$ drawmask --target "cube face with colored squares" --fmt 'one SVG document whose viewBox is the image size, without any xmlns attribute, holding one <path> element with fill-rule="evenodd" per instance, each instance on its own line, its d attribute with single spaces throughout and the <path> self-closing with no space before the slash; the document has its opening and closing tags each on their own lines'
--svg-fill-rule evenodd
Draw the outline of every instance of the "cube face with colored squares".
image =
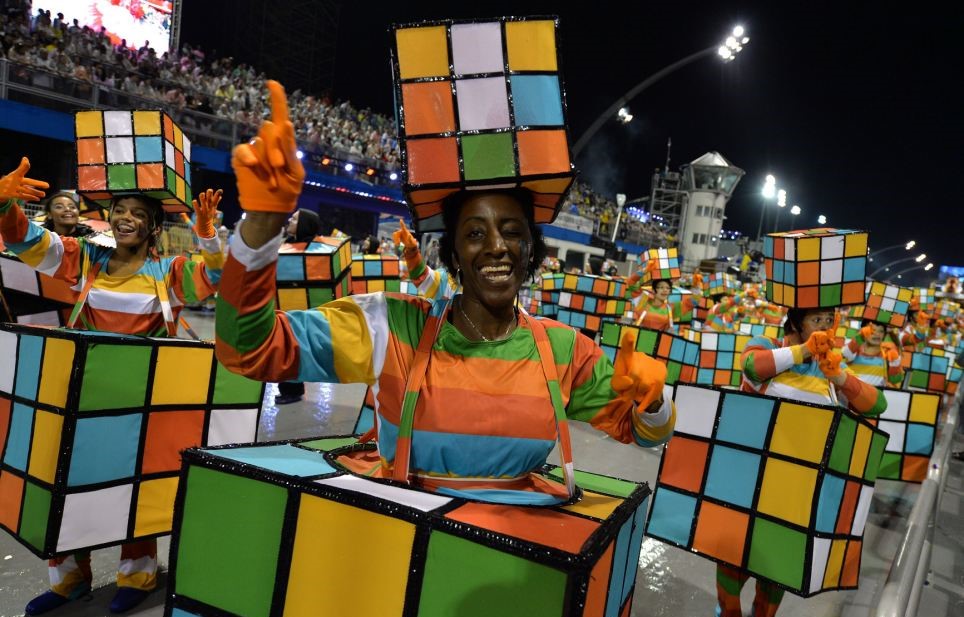
<svg viewBox="0 0 964 617">
<path fill-rule="evenodd" d="M 868 236 L 866 232 L 828 228 L 819 228 L 769 234 L 764 239 L 764 250 L 766 277 L 766 298 L 771 302 L 790 308 L 831 308 L 845 305 L 864 304 Z"/>
<path fill-rule="evenodd" d="M 135 110 L 111 111 L 96 110 L 76 112 L 75 117 L 78 191 L 87 198 L 107 207 L 112 197 L 128 193 L 140 193 L 159 199 L 169 213 L 190 212 L 192 199 L 191 184 L 191 141 L 166 113 L 156 110 Z"/>
<path fill-rule="evenodd" d="M 280 250 L 276 271 L 276 305 L 279 310 L 306 310 L 346 296 L 352 293 L 352 258 L 349 239 L 340 237 L 317 236 L 310 242 L 283 244 Z"/>
<path fill-rule="evenodd" d="M 360 294 L 376 292 L 402 292 L 404 286 L 400 276 L 400 259 L 394 255 L 373 255 L 353 254 L 351 264 L 351 289 L 353 294 Z"/>
<path fill-rule="evenodd" d="M 576 480 L 585 497 L 575 504 L 543 508 L 486 504 L 398 486 L 348 473 L 337 463 L 338 452 L 360 448 L 355 437 L 331 437 L 311 440 L 187 451 L 171 549 L 172 580 L 165 609 L 167 617 L 242 615 L 368 614 L 382 616 L 520 614 L 535 616 L 605 617 L 624 614 L 632 600 L 649 492 L 648 486 L 576 471 Z M 318 555 L 338 555 L 339 566 L 326 576 L 318 577 Z M 370 579 L 379 579 L 379 593 L 366 593 Z M 547 472 L 559 480 L 558 468 Z"/>
<path fill-rule="evenodd" d="M 66 282 L 40 273 L 25 264 L 13 254 L 2 252 L 0 256 L 0 288 L 6 301 L 6 307 L 13 317 L 11 321 L 41 325 L 64 325 L 65 317 L 75 301 L 76 294 Z"/>
<path fill-rule="evenodd" d="M 922 288 L 914 288 L 914 297 L 916 300 L 919 310 L 927 312 L 931 312 L 934 308 L 936 301 L 935 293 L 934 289 L 928 288 Z"/>
<path fill-rule="evenodd" d="M 887 401 L 887 409 L 877 418 L 869 421 L 889 435 L 878 474 L 879 478 L 919 483 L 926 479 L 930 458 L 933 452 L 941 401 L 941 395 L 933 393 L 888 389 L 881 390 Z"/>
<path fill-rule="evenodd" d="M 959 316 L 961 310 L 961 306 L 959 303 L 943 299 L 936 302 L 933 317 L 948 320 L 948 319 L 953 320 Z"/>
<path fill-rule="evenodd" d="M 705 386 L 678 384 L 675 391 L 677 418 L 674 436 L 664 451 L 647 527 L 647 535 L 772 582 L 802 596 L 857 586 L 864 527 L 887 436 L 865 419 L 840 408 L 807 404 Z"/>
<path fill-rule="evenodd" d="M 948 356 L 944 350 L 927 348 L 923 351 L 908 353 L 904 352 L 904 358 L 910 360 L 905 368 L 907 379 L 904 386 L 913 390 L 921 390 L 939 394 L 945 392 L 947 385 L 947 377 L 953 365 L 953 358 Z"/>
<path fill-rule="evenodd" d="M 422 232 L 442 230 L 441 210 L 444 198 L 460 189 L 525 188 L 533 194 L 535 223 L 552 223 L 574 179 L 574 168 L 569 151 L 563 83 L 557 60 L 557 20 L 514 18 L 468 21 L 438 21 L 395 26 L 392 61 L 405 190 L 417 229 Z"/>
<path fill-rule="evenodd" d="M 739 324 L 740 333 L 751 336 L 763 336 L 775 339 L 782 339 L 784 335 L 784 331 L 783 326 L 779 326 L 771 324 L 758 324 L 743 322 Z"/>
<path fill-rule="evenodd" d="M 575 328 L 588 330 L 595 333 L 600 331 L 606 322 L 613 322 L 621 318 L 627 308 L 627 303 L 624 297 L 625 291 L 625 281 L 587 274 L 566 274 L 561 276 L 561 288 L 558 299 L 558 308 L 555 318 L 559 321 Z M 554 285 L 558 284 L 559 280 L 553 280 Z"/>
<path fill-rule="evenodd" d="M 645 269 L 639 282 L 644 285 L 650 283 L 654 280 L 674 280 L 680 278 L 680 268 L 677 248 L 659 248 L 648 250 L 640 257 L 647 262 L 647 269 Z M 650 270 L 648 264 L 651 263 L 656 264 L 656 270 Z"/>
<path fill-rule="evenodd" d="M 265 385 L 231 373 L 214 359 L 214 344 L 4 324 L 0 326 L 0 348 L 10 351 L 0 357 L 0 526 L 34 553 L 42 558 L 169 533 L 180 468 L 180 451 L 188 447 L 252 441 L 256 434 Z"/>
<path fill-rule="evenodd" d="M 720 272 L 716 272 L 704 279 L 704 292 L 706 296 L 727 295 L 734 295 L 740 292 L 742 288 L 737 278 L 729 273 Z"/>
<path fill-rule="evenodd" d="M 866 304 L 862 307 L 853 307 L 853 309 L 862 309 L 858 314 L 851 312 L 853 317 L 871 320 L 882 325 L 900 328 L 904 326 L 913 294 L 913 289 L 888 284 L 877 281 L 867 281 L 866 286 Z"/>
</svg>

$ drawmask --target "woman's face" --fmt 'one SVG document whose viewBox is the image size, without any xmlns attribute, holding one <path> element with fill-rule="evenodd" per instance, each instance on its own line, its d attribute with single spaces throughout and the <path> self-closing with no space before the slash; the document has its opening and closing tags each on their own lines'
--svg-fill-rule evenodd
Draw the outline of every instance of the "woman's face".
<svg viewBox="0 0 964 617">
<path fill-rule="evenodd" d="M 134 249 L 147 242 L 150 237 L 159 233 L 159 229 L 155 228 L 151 208 L 146 204 L 135 198 L 122 198 L 112 208 L 110 212 L 110 225 L 118 247 Z"/>
<path fill-rule="evenodd" d="M 832 328 L 834 323 L 834 311 L 830 310 L 816 310 L 814 311 L 808 311 L 803 318 L 802 324 L 801 341 L 806 342 L 814 332 L 827 330 Z"/>
<path fill-rule="evenodd" d="M 671 291 L 671 287 L 669 283 L 665 281 L 661 281 L 656 283 L 654 290 L 656 298 L 657 298 L 663 301 L 667 300 L 669 296 Z"/>
<path fill-rule="evenodd" d="M 285 231 L 286 235 L 292 236 L 296 235 L 297 228 L 299 215 L 299 211 L 296 210 L 289 219 Z"/>
<path fill-rule="evenodd" d="M 510 196 L 498 193 L 482 193 L 470 197 L 463 203 L 454 234 L 454 259 L 462 274 L 463 292 L 467 299 L 474 299 L 488 306 L 497 307 L 514 304 L 520 288 L 527 275 L 527 268 L 531 260 L 532 236 L 522 206 Z"/>
<path fill-rule="evenodd" d="M 54 198 L 49 207 L 49 215 L 55 226 L 61 227 L 72 228 L 78 224 L 78 208 L 74 201 L 65 196 L 60 196 Z"/>
</svg>

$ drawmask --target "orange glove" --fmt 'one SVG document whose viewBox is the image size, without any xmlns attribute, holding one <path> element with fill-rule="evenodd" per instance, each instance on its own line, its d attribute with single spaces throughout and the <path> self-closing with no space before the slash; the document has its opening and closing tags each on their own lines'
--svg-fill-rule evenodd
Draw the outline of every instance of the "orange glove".
<svg viewBox="0 0 964 617">
<path fill-rule="evenodd" d="M 196 217 L 196 222 L 193 229 L 199 238 L 208 239 L 213 238 L 218 234 L 214 226 L 214 221 L 217 215 L 217 207 L 222 197 L 222 189 L 215 191 L 210 188 L 198 194 L 196 199 L 192 201 Z"/>
<path fill-rule="evenodd" d="M 703 290 L 703 279 L 702 274 L 698 271 L 694 271 L 692 278 L 692 288 L 697 289 Z"/>
<path fill-rule="evenodd" d="M 872 334 L 874 329 L 872 325 L 869 324 L 862 327 L 859 331 L 860 335 L 865 341 L 869 339 Z"/>
<path fill-rule="evenodd" d="M 894 344 L 889 342 L 881 343 L 881 352 L 882 356 L 887 363 L 892 363 L 900 357 L 900 354 Z"/>
<path fill-rule="evenodd" d="M 181 221 L 182 222 L 190 226 L 192 224 L 191 219 L 191 217 L 186 213 L 183 212 L 179 214 Z"/>
<path fill-rule="evenodd" d="M 30 168 L 28 157 L 22 157 L 20 164 L 15 170 L 0 178 L 0 202 L 5 202 L 11 200 L 19 200 L 30 201 L 42 199 L 45 195 L 44 189 L 48 189 L 50 185 L 46 182 L 25 177 Z"/>
<path fill-rule="evenodd" d="M 628 329 L 624 335 L 614 363 L 614 372 L 611 381 L 611 388 L 619 394 L 621 399 L 634 401 L 640 409 L 650 412 L 658 411 L 661 402 L 667 371 L 665 364 L 652 358 L 645 353 L 636 351 L 636 333 Z"/>
<path fill-rule="evenodd" d="M 392 238 L 395 245 L 402 244 L 406 252 L 411 249 L 418 249 L 419 245 L 418 242 L 407 227 L 402 219 L 399 220 L 400 229 L 392 233 Z"/>
<path fill-rule="evenodd" d="M 918 311 L 916 318 L 916 323 L 919 328 L 928 328 L 931 317 L 932 316 L 922 311 Z"/>
<path fill-rule="evenodd" d="M 253 211 L 287 213 L 295 209 L 306 173 L 297 155 L 297 148 L 285 93 L 280 83 L 269 79 L 267 86 L 270 91 L 272 118 L 263 122 L 257 136 L 251 142 L 236 146 L 233 152 L 232 165 L 236 174 L 240 203 L 243 209 Z"/>
<path fill-rule="evenodd" d="M 942 329 L 946 327 L 943 319 L 937 319 L 935 322 L 935 328 Z"/>
<path fill-rule="evenodd" d="M 839 377 L 842 373 L 841 363 L 842 361 L 842 354 L 837 350 L 832 348 L 826 355 L 826 356 L 819 360 L 818 365 L 821 371 L 826 377 L 830 378 Z"/>
<path fill-rule="evenodd" d="M 657 273 L 659 269 L 658 265 L 656 261 L 647 261 L 646 263 L 645 272 L 649 274 L 652 279 L 657 278 Z"/>
<path fill-rule="evenodd" d="M 833 333 L 830 331 L 814 331 L 806 342 L 805 345 L 812 355 L 821 358 L 830 352 L 834 348 L 835 340 Z"/>
</svg>

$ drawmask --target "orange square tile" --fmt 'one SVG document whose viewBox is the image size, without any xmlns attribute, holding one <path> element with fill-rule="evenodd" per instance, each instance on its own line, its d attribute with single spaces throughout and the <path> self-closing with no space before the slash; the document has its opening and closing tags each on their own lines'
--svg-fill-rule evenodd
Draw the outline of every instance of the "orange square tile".
<svg viewBox="0 0 964 617">
<path fill-rule="evenodd" d="M 714 557 L 732 565 L 741 567 L 749 522 L 749 515 L 734 509 L 724 507 L 707 501 L 703 501 L 700 509 L 692 548 L 704 554 Z"/>
<path fill-rule="evenodd" d="M 79 166 L 77 171 L 78 175 L 78 189 L 84 191 L 90 191 L 107 190 L 106 167 L 98 165 L 92 166 Z"/>
<path fill-rule="evenodd" d="M 166 114 L 163 117 L 163 131 L 165 139 L 169 142 L 174 142 L 174 129 L 173 124 L 170 118 Z"/>
<path fill-rule="evenodd" d="M 814 285 L 818 285 L 820 281 L 819 276 L 819 262 L 799 262 L 797 265 L 797 270 L 796 285 L 801 286 Z"/>
<path fill-rule="evenodd" d="M 432 138 L 407 140 L 408 183 L 413 184 L 425 184 L 455 182 L 460 182 L 460 173 L 458 159 L 458 149 L 456 138 Z"/>
<path fill-rule="evenodd" d="M 675 436 L 665 447 L 659 482 L 681 489 L 693 492 L 699 492 L 702 484 L 708 452 L 708 443 L 681 436 Z"/>
<path fill-rule="evenodd" d="M 731 372 L 726 370 L 716 370 L 714 374 L 714 385 L 730 385 Z"/>
<path fill-rule="evenodd" d="M 85 138 L 77 140 L 77 163 L 81 165 L 90 164 L 105 164 L 105 144 L 103 138 Z"/>
<path fill-rule="evenodd" d="M 862 542 L 858 541 L 849 541 L 846 550 L 840 581 L 840 586 L 845 587 L 857 587 L 861 552 Z"/>
<path fill-rule="evenodd" d="M 571 169 L 566 132 L 562 130 L 543 131 L 539 130 L 531 131 L 521 131 L 516 134 L 517 138 L 520 171 L 521 175 L 528 175 L 558 173 L 568 173 Z"/>
<path fill-rule="evenodd" d="M 0 472 L 0 524 L 15 533 L 18 531 L 18 527 L 23 494 L 24 483 L 23 479 L 9 472 Z"/>
<path fill-rule="evenodd" d="M 699 363 L 700 367 L 705 368 L 715 368 L 716 364 L 716 352 L 708 350 L 702 350 L 700 353 L 700 359 Z"/>
<path fill-rule="evenodd" d="M 797 289 L 797 297 L 796 306 L 802 308 L 819 307 L 819 287 L 804 287 Z"/>
<path fill-rule="evenodd" d="M 154 412 L 149 414 L 142 470 L 144 474 L 175 471 L 181 468 L 181 450 L 201 445 L 205 412 L 201 410 L 194 411 L 176 411 Z"/>
<path fill-rule="evenodd" d="M 305 258 L 305 274 L 307 280 L 314 280 L 329 281 L 333 279 L 332 266 L 332 260 L 330 256 L 317 256 L 307 255 Z"/>
<path fill-rule="evenodd" d="M 412 83 L 401 85 L 406 135 L 437 134 L 456 130 L 453 103 L 453 98 L 450 81 L 438 81 L 440 82 Z"/>
<path fill-rule="evenodd" d="M 384 260 L 383 263 L 383 272 L 386 277 L 398 277 L 400 273 L 398 260 Z"/>
<path fill-rule="evenodd" d="M 843 283 L 842 294 L 842 304 L 858 304 L 862 303 L 865 296 L 864 283 L 860 282 Z"/>
<path fill-rule="evenodd" d="M 912 455 L 905 455 L 904 458 L 901 473 L 901 479 L 905 481 L 918 482 L 922 482 L 926 479 L 928 471 L 929 461 L 928 457 Z"/>
<path fill-rule="evenodd" d="M 774 252 L 774 258 L 782 261 L 785 257 L 785 238 L 774 238 L 773 242 Z"/>
<path fill-rule="evenodd" d="M 841 534 L 849 534 L 851 529 L 856 508 L 860 492 L 860 484 L 855 482 L 847 481 L 845 490 L 838 515 L 836 529 L 836 533 Z"/>
<path fill-rule="evenodd" d="M 160 189 L 164 187 L 165 180 L 164 175 L 164 166 L 160 163 L 155 163 L 151 164 L 139 164 L 136 166 L 137 180 L 137 186 L 142 189 L 148 189 L 153 188 Z"/>
</svg>

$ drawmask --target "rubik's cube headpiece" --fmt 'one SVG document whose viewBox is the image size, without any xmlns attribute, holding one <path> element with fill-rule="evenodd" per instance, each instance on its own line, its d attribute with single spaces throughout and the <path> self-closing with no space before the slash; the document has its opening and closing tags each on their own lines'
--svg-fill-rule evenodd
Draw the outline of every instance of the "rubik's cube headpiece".
<svg viewBox="0 0 964 617">
<path fill-rule="evenodd" d="M 864 304 L 864 295 L 868 236 L 867 232 L 826 228 L 819 228 L 770 234 L 764 238 L 764 251 L 766 274 L 766 298 L 770 301 L 789 308 L 833 308 L 845 305 Z"/>
<path fill-rule="evenodd" d="M 417 231 L 441 231 L 443 199 L 457 191 L 513 188 L 520 187 L 533 193 L 535 223 L 553 222 L 575 177 L 569 150 L 564 92 L 557 54 L 558 20 L 552 17 L 512 18 L 466 21 L 437 21 L 395 26 L 392 58 L 398 127 L 404 177 L 404 191 Z"/>
<path fill-rule="evenodd" d="M 908 312 L 911 308 L 913 289 L 891 285 L 877 281 L 867 281 L 866 286 L 866 305 L 852 307 L 850 313 L 852 317 L 870 320 L 883 325 L 899 328 L 903 327 Z"/>
<path fill-rule="evenodd" d="M 168 213 L 191 212 L 191 142 L 166 113 L 157 110 L 117 111 L 79 111 L 75 116 L 78 191 L 88 199 L 107 207 L 113 197 L 125 194 L 139 193 L 160 200 Z"/>
<path fill-rule="evenodd" d="M 654 280 L 666 280 L 675 281 L 681 277 L 678 253 L 677 248 L 659 248 L 648 250 L 643 254 L 643 258 L 647 263 L 647 268 L 643 273 L 641 280 L 641 284 L 648 284 Z"/>
</svg>

